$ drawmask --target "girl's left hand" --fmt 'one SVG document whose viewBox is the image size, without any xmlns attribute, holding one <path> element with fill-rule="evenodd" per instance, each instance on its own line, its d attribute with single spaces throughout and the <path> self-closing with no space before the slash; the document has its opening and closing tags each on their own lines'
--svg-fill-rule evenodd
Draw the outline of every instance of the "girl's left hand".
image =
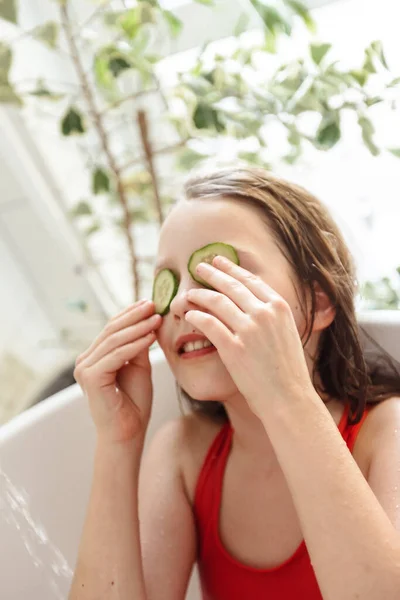
<svg viewBox="0 0 400 600">
<path fill-rule="evenodd" d="M 291 309 L 287 302 L 261 279 L 241 267 L 222 257 L 216 257 L 213 261 L 213 266 L 201 262 L 196 269 L 199 275 L 218 291 L 201 288 L 188 290 L 188 299 L 210 312 L 191 310 L 186 313 L 186 319 L 205 335 L 216 348 L 222 361 L 241 394 L 245 397 L 252 411 L 261 419 L 267 416 L 268 411 L 277 409 L 282 402 L 288 403 L 292 398 L 315 392 L 308 370 L 301 341 Z"/>
</svg>

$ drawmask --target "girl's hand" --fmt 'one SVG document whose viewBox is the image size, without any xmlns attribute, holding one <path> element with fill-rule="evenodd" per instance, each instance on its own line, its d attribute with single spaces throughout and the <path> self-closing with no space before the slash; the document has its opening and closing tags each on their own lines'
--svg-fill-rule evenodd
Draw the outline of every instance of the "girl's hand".
<svg viewBox="0 0 400 600">
<path fill-rule="evenodd" d="M 77 358 L 74 373 L 75 378 L 88 398 L 92 417 L 96 426 L 99 437 L 111 442 L 126 442 L 136 439 L 144 439 L 150 416 L 152 397 L 151 367 L 149 357 L 149 348 L 156 338 L 154 331 L 160 326 L 162 319 L 159 314 L 154 314 L 154 302 L 142 301 L 134 304 L 112 318 L 91 346 Z"/>
<path fill-rule="evenodd" d="M 203 333 L 217 349 L 221 359 L 240 392 L 246 399 L 251 409 L 259 418 L 266 417 L 268 410 L 273 410 L 283 402 L 289 402 L 292 397 L 315 391 L 311 381 L 300 338 L 292 312 L 287 302 L 261 279 L 222 257 L 216 257 L 211 265 L 200 263 L 197 268 L 197 273 L 217 291 L 206 289 L 191 289 L 188 293 L 188 299 L 210 312 L 193 310 L 186 312 L 186 319 Z"/>
</svg>

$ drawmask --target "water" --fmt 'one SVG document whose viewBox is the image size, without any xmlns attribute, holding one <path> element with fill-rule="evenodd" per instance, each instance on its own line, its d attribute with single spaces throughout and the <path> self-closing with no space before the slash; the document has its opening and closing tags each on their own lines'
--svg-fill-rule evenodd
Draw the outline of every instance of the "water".
<svg viewBox="0 0 400 600">
<path fill-rule="evenodd" d="M 47 583 L 51 596 L 46 596 L 46 600 L 65 600 L 65 589 L 69 588 L 73 573 L 65 558 L 57 547 L 50 541 L 42 524 L 33 518 L 29 508 L 29 497 L 26 491 L 22 489 L 18 489 L 0 467 L 0 516 L 8 524 L 16 528 L 23 543 L 32 560 L 33 566 L 41 571 L 41 579 Z"/>
</svg>

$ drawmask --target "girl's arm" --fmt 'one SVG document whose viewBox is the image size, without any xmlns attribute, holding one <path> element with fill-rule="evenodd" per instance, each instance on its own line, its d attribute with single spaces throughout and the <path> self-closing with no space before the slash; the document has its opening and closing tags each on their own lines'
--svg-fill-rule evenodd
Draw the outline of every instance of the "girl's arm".
<svg viewBox="0 0 400 600">
<path fill-rule="evenodd" d="M 182 488 L 177 461 L 179 424 L 173 422 L 168 424 L 157 433 L 143 462 L 141 477 L 145 485 L 142 500 L 144 516 L 141 520 L 141 541 L 139 537 L 138 492 L 139 469 L 142 451 L 140 447 L 98 443 L 96 451 L 93 484 L 74 577 L 68 600 L 183 600 L 195 557 L 195 538 L 192 514 Z M 142 558 L 141 545 L 146 557 Z"/>
<path fill-rule="evenodd" d="M 293 401 L 281 403 L 280 409 L 268 411 L 262 421 L 274 448 L 292 494 L 310 557 L 324 600 L 398 600 L 400 596 L 400 533 L 399 529 L 400 501 L 400 399 L 394 398 L 373 409 L 380 412 L 379 418 L 387 425 L 381 431 L 382 447 L 373 458 L 370 470 L 376 489 L 371 489 L 358 467 L 331 416 L 319 396 L 297 398 Z M 387 506 L 387 513 L 382 506 Z"/>
</svg>

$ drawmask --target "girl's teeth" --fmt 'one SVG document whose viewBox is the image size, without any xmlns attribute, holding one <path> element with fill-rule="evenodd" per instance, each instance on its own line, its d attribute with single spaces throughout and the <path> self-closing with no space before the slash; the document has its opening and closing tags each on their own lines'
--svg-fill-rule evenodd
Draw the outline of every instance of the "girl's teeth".
<svg viewBox="0 0 400 600">
<path fill-rule="evenodd" d="M 211 342 L 207 340 L 198 340 L 194 342 L 189 342 L 184 345 L 183 348 L 183 352 L 185 353 L 190 352 L 212 346 Z"/>
</svg>

